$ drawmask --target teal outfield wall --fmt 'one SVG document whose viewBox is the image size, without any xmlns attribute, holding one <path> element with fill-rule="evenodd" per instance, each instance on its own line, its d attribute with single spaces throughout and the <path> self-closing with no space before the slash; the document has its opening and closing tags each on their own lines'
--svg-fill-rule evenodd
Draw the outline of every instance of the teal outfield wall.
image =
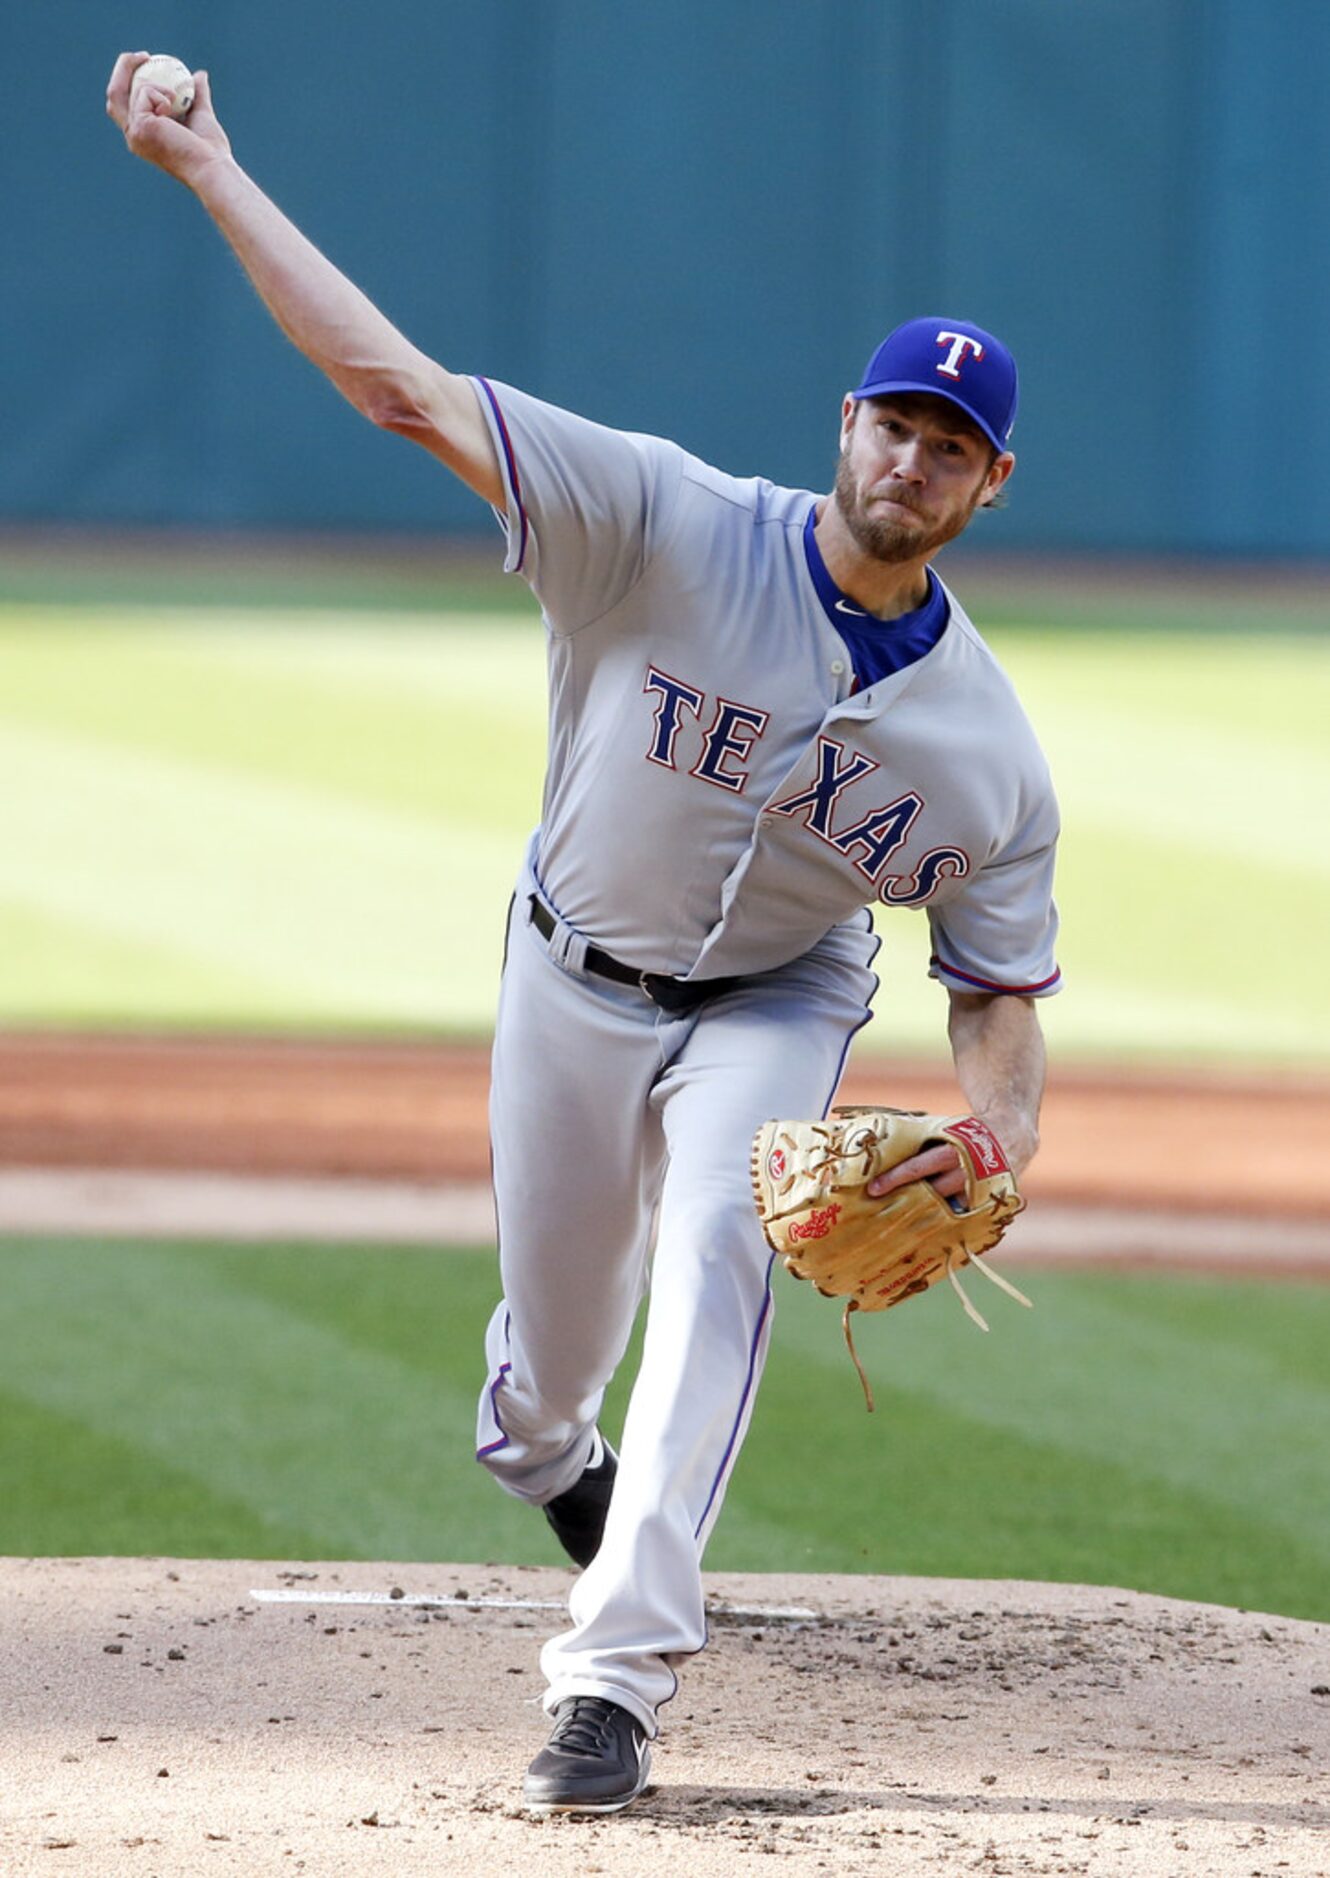
<svg viewBox="0 0 1330 1878">
<path fill-rule="evenodd" d="M 100 111 L 106 72 L 121 43 L 173 50 L 211 70 L 220 113 L 242 161 L 320 245 L 427 351 L 620 425 L 667 432 L 728 469 L 823 488 L 830 478 L 838 400 L 887 326 L 921 311 L 975 318 L 1007 336 L 1022 364 L 1019 470 L 1007 512 L 975 524 L 982 546 L 1330 556 L 1330 7 L 1325 0 L 461 0 L 213 0 L 57 0 L 6 20 L 8 98 L 0 135 L 7 223 L 0 302 L 0 520 L 468 532 L 487 525 L 473 500 L 422 454 L 363 425 L 279 337 L 188 194 L 130 158 Z"/>
</svg>

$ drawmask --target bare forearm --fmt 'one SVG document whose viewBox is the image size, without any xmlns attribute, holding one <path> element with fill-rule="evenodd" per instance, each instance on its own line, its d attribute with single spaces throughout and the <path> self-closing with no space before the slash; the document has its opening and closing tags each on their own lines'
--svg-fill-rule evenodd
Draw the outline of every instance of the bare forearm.
<svg viewBox="0 0 1330 1878">
<path fill-rule="evenodd" d="M 174 176 L 194 193 L 227 240 L 279 326 L 359 411 L 378 425 L 416 441 L 437 456 L 493 506 L 503 504 L 504 490 L 494 446 L 471 384 L 422 353 L 291 223 L 234 160 L 228 138 L 216 117 L 207 72 L 194 73 L 196 97 L 187 122 L 170 118 L 167 98 L 147 84 L 134 93 L 133 76 L 148 55 L 128 52 L 118 57 L 107 89 L 107 109 L 134 154 Z"/>
<path fill-rule="evenodd" d="M 236 255 L 254 287 L 285 334 L 365 417 L 375 424 L 416 441 L 442 459 L 493 504 L 504 499 L 490 444 L 470 385 L 423 354 L 294 225 L 232 159 L 210 163 L 193 184 L 197 196 Z"/>
<path fill-rule="evenodd" d="M 403 401 L 414 379 L 423 388 L 428 377 L 440 372 L 294 225 L 232 159 L 209 162 L 193 183 L 195 193 L 235 253 L 250 280 L 282 330 L 365 416 L 380 422 L 390 404 Z"/>
<path fill-rule="evenodd" d="M 1045 1048 L 1036 1008 L 1032 1000 L 1011 996 L 974 997 L 952 995 L 948 1030 L 958 1079 L 972 1110 L 989 1124 L 1003 1144 L 1018 1174 L 1033 1158 L 1039 1144 L 1038 1121 L 1045 1076 Z"/>
</svg>

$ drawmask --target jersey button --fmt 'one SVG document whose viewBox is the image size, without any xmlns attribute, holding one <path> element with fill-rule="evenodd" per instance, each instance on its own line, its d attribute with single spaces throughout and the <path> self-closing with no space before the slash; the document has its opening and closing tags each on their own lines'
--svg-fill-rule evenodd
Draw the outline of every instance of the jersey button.
<svg viewBox="0 0 1330 1878">
<path fill-rule="evenodd" d="M 838 677 L 844 674 L 845 668 L 844 662 L 839 659 L 831 661 L 830 670 L 833 675 Z"/>
</svg>

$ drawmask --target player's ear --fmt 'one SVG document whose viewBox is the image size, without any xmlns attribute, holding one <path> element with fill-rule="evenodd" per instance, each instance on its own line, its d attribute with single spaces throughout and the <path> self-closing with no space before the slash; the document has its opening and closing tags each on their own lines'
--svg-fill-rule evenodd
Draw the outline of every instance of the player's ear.
<svg viewBox="0 0 1330 1878">
<path fill-rule="evenodd" d="M 987 506 L 994 502 L 1014 469 L 1016 460 L 1013 452 L 1005 451 L 996 456 L 989 469 L 980 499 L 979 506 Z"/>
<path fill-rule="evenodd" d="M 860 402 L 847 392 L 843 400 L 841 416 L 840 439 L 841 447 L 844 448 L 853 432 Z"/>
</svg>

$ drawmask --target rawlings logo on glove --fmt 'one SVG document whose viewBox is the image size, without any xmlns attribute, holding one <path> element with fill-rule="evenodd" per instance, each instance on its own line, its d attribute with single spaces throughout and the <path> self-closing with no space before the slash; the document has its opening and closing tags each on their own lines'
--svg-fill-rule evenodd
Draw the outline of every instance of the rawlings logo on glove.
<svg viewBox="0 0 1330 1878">
<path fill-rule="evenodd" d="M 834 1203 L 823 1209 L 814 1209 L 805 1220 L 793 1222 L 788 1230 L 791 1241 L 806 1241 L 824 1238 L 831 1232 L 839 1217 L 841 1208 Z"/>
<path fill-rule="evenodd" d="M 949 1118 L 890 1108 L 837 1108 L 825 1122 L 768 1121 L 755 1135 L 751 1158 L 753 1190 L 764 1235 L 794 1276 L 811 1281 L 823 1295 L 846 1298 L 842 1327 L 871 1411 L 874 1401 L 849 1329 L 851 1312 L 883 1310 L 948 1278 L 971 1319 L 984 1331 L 989 1327 L 958 1284 L 957 1271 L 997 1245 L 1008 1225 L 1024 1207 L 1003 1148 L 986 1124 L 974 1116 Z M 930 1147 L 949 1144 L 957 1149 L 966 1185 L 965 1195 L 949 1202 L 926 1180 L 917 1180 L 879 1199 L 867 1194 L 867 1183 Z M 1023 1305 L 1031 1302 L 986 1264 L 976 1268 Z"/>
</svg>

